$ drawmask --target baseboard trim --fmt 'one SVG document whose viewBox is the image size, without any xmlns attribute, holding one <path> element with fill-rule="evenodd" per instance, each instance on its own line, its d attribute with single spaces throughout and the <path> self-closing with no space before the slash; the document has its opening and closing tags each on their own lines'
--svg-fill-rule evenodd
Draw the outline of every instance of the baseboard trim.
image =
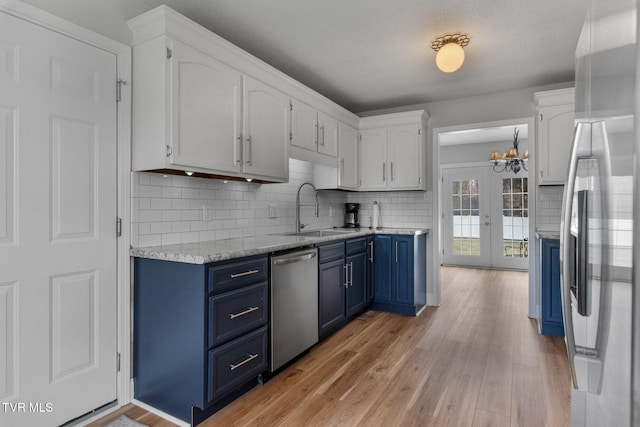
<svg viewBox="0 0 640 427">
<path fill-rule="evenodd" d="M 170 415 L 151 406 L 134 398 L 130 402 L 135 405 L 169 421 L 181 427 L 190 427 L 190 424 L 183 421 Z"/>
</svg>

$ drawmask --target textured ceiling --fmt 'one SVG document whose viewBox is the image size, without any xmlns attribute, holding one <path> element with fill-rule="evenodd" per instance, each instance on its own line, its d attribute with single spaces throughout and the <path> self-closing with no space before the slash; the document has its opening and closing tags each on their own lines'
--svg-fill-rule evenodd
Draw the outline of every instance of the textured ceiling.
<svg viewBox="0 0 640 427">
<path fill-rule="evenodd" d="M 574 73 L 574 51 L 587 7 L 587 0 L 313 0 L 143 0 L 150 8 L 164 3 L 294 78 L 354 112 L 360 112 L 571 81 Z M 439 35 L 454 31 L 467 32 L 471 37 L 471 43 L 465 48 L 466 60 L 461 69 L 453 74 L 442 74 L 435 66 L 435 54 L 430 47 L 431 40 Z"/>
</svg>

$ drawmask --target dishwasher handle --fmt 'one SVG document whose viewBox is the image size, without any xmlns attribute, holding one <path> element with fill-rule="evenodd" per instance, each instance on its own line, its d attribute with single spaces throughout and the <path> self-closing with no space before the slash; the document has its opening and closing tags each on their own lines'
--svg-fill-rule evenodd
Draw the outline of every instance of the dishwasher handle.
<svg viewBox="0 0 640 427">
<path fill-rule="evenodd" d="M 273 263 L 275 265 L 281 265 L 299 262 L 306 261 L 316 257 L 317 253 L 315 252 L 310 252 L 300 255 L 296 255 L 291 257 L 279 258 L 274 260 Z"/>
</svg>

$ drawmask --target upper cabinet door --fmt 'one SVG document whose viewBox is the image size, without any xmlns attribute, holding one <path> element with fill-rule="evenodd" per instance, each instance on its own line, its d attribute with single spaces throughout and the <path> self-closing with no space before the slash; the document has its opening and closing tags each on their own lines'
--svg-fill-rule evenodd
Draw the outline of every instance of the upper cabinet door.
<svg viewBox="0 0 640 427">
<path fill-rule="evenodd" d="M 318 136 L 317 110 L 309 105 L 292 98 L 292 135 L 291 144 L 295 146 L 315 152 L 317 150 Z"/>
<path fill-rule="evenodd" d="M 388 129 L 389 135 L 389 171 L 388 188 L 393 189 L 420 189 L 423 177 L 421 175 L 422 153 L 422 145 L 421 141 L 422 137 L 420 127 L 416 125 L 407 125 L 403 126 L 391 127 Z"/>
<path fill-rule="evenodd" d="M 243 88 L 244 96 L 244 124 L 243 128 L 244 144 L 244 152 L 243 159 L 245 172 L 271 179 L 288 181 L 288 169 L 289 161 L 288 150 L 290 127 L 290 98 L 272 87 L 245 75 Z"/>
<path fill-rule="evenodd" d="M 322 112 L 318 112 L 318 152 L 332 157 L 336 157 L 338 153 L 338 121 L 332 117 Z"/>
<path fill-rule="evenodd" d="M 539 109 L 538 133 L 537 137 L 538 145 L 537 159 L 538 179 L 538 185 L 553 185 L 564 184 L 567 176 L 572 141 L 574 129 L 574 104 L 543 107 Z"/>
<path fill-rule="evenodd" d="M 338 184 L 339 188 L 357 190 L 358 186 L 358 130 L 344 123 L 340 122 L 338 126 L 339 130 L 339 157 Z"/>
<path fill-rule="evenodd" d="M 169 60 L 170 74 L 169 78 L 170 92 L 170 127 L 171 125 L 169 163 L 186 167 L 193 167 L 238 173 L 241 169 L 240 136 L 240 99 L 241 77 L 239 72 L 208 56 L 197 50 L 176 41 L 170 41 L 171 56 Z"/>
<path fill-rule="evenodd" d="M 360 189 L 383 189 L 387 187 L 388 173 L 386 161 L 387 157 L 387 128 L 380 129 L 370 129 L 361 131 L 360 135 L 359 154 Z"/>
</svg>

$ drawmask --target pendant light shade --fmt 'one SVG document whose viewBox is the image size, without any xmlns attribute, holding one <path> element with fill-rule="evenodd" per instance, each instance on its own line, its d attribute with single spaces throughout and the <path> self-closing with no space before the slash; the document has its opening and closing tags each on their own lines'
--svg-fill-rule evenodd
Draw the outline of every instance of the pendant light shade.
<svg viewBox="0 0 640 427">
<path fill-rule="evenodd" d="M 463 64 L 465 55 L 462 47 L 455 43 L 448 43 L 439 50 L 436 56 L 436 65 L 442 72 L 449 73 L 457 71 Z"/>
<path fill-rule="evenodd" d="M 431 48 L 437 52 L 436 59 L 436 64 L 439 70 L 445 73 L 451 73 L 457 71 L 463 64 L 465 57 L 463 47 L 468 45 L 470 41 L 470 37 L 466 34 L 454 33 L 456 34 L 448 34 L 438 37 L 432 41 Z"/>
</svg>

